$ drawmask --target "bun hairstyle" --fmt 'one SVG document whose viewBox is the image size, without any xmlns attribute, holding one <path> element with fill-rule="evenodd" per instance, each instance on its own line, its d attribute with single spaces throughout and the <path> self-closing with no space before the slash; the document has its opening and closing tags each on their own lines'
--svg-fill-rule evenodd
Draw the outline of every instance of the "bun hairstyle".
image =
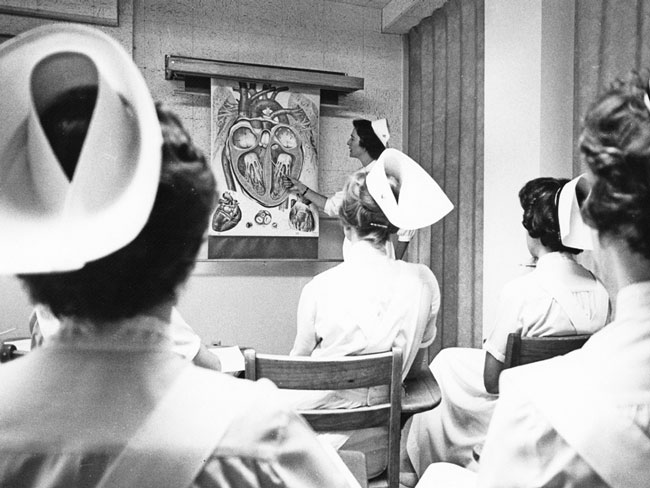
<svg viewBox="0 0 650 488">
<path fill-rule="evenodd" d="M 353 174 L 347 181 L 343 190 L 344 198 L 339 211 L 339 217 L 343 224 L 355 228 L 360 238 L 370 241 L 377 247 L 383 247 L 391 234 L 397 233 L 398 228 L 390 223 L 369 192 L 366 183 L 366 172 L 362 170 Z M 389 182 L 396 198 L 398 198 L 399 186 L 395 178 L 389 177 Z"/>
<path fill-rule="evenodd" d="M 587 224 L 597 229 L 602 236 L 617 236 L 625 240 L 632 250 L 650 260 L 650 100 L 648 96 L 648 70 L 641 74 L 632 70 L 624 80 L 616 80 L 610 87 L 589 109 L 585 117 L 583 131 L 580 137 L 579 146 L 584 161 L 593 175 L 591 191 L 581 211 Z"/>
<path fill-rule="evenodd" d="M 353 125 L 359 137 L 360 141 L 359 145 L 367 151 L 372 158 L 376 160 L 386 148 L 374 131 L 372 127 L 372 122 L 366 119 L 353 119 Z"/>
<path fill-rule="evenodd" d="M 539 238 L 542 244 L 553 251 L 577 254 L 582 250 L 564 246 L 561 241 L 558 216 L 558 199 L 560 190 L 570 180 L 545 177 L 540 177 L 526 183 L 519 193 L 520 203 L 524 211 L 522 224 L 532 238 Z"/>
</svg>

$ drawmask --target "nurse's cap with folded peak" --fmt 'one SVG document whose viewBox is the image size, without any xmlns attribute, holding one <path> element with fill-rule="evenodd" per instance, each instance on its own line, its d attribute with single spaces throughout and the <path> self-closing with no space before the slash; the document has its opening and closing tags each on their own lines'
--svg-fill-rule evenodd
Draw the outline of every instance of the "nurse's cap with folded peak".
<svg viewBox="0 0 650 488">
<path fill-rule="evenodd" d="M 389 147 L 387 146 L 390 136 L 387 120 L 384 117 L 383 119 L 379 119 L 371 122 L 371 126 L 373 131 L 385 147 Z"/>
<path fill-rule="evenodd" d="M 387 148 L 380 156 L 366 176 L 366 182 L 369 192 L 390 222 L 398 228 L 412 230 L 429 226 L 441 219 L 453 209 L 453 204 L 432 177 L 416 162 L 404 153 L 392 148 Z M 389 175 L 393 177 L 399 182 L 399 199 L 395 198 L 388 179 Z"/>
<path fill-rule="evenodd" d="M 145 82 L 130 56 L 115 40 L 94 28 L 69 24 L 52 24 L 28 31 L 0 45 L 0 85 L 3 91 L 0 104 L 3 121 L 0 127 L 0 274 L 41 273 L 74 270 L 124 247 L 134 239 L 146 224 L 154 202 L 160 177 L 162 136 L 154 105 Z M 56 98 L 74 88 L 96 86 L 97 94 L 91 120 L 72 179 L 68 179 L 52 149 L 41 123 L 42 114 Z"/>
<path fill-rule="evenodd" d="M 578 249 L 589 250 L 593 250 L 592 232 L 583 219 L 580 210 L 581 205 L 588 195 L 589 191 L 589 185 L 585 175 L 580 175 L 564 185 L 560 191 L 558 198 L 558 221 L 561 241 L 564 246 Z"/>
</svg>

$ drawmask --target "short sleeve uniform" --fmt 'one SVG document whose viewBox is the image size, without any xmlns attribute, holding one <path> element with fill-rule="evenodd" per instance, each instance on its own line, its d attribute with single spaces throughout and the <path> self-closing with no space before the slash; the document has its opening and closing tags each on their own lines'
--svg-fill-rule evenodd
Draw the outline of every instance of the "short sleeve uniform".
<svg viewBox="0 0 650 488">
<path fill-rule="evenodd" d="M 519 332 L 525 336 L 567 335 L 593 333 L 601 328 L 606 322 L 609 310 L 607 294 L 602 284 L 580 265 L 568 254 L 553 252 L 540 257 L 533 271 L 510 282 L 505 286 L 501 294 L 494 327 L 482 347 L 502 363 L 505 359 L 505 352 L 508 333 Z M 576 323 L 569 320 L 565 307 L 554 297 L 561 285 L 569 293 L 586 320 Z"/>
<path fill-rule="evenodd" d="M 570 335 L 595 332 L 604 326 L 608 318 L 609 300 L 603 285 L 569 255 L 550 252 L 539 259 L 535 270 L 508 283 L 502 292 L 495 326 L 483 346 L 484 350 L 465 348 L 446 348 L 439 352 L 432 362 L 430 367 L 441 388 L 442 396 L 441 404 L 431 411 L 414 415 L 407 439 L 407 452 L 417 474 L 421 476 L 430 463 L 448 462 L 464 466 L 472 464 L 472 447 L 483 442 L 499 395 L 486 392 L 483 375 L 486 350 L 499 361 L 504 362 L 508 334 L 515 331 L 527 336 Z"/>
<path fill-rule="evenodd" d="M 422 264 L 407 263 L 388 258 L 384 252 L 374 247 L 368 241 L 361 241 L 352 245 L 343 263 L 318 275 L 303 288 L 299 304 L 297 335 L 291 354 L 319 357 L 332 357 L 388 351 L 395 345 L 403 349 L 404 363 L 403 374 L 407 373 L 419 349 L 429 346 L 435 337 L 435 321 L 440 304 L 440 294 L 438 284 L 431 270 Z"/>
</svg>

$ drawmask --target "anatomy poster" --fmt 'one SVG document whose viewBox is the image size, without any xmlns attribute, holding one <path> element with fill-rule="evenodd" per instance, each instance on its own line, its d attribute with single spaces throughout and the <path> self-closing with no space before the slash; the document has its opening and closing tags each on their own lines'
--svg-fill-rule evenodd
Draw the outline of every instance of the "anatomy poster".
<svg viewBox="0 0 650 488">
<path fill-rule="evenodd" d="M 317 189 L 317 150 L 319 115 L 319 92 L 297 91 L 286 86 L 212 79 L 211 94 L 211 165 L 217 179 L 218 201 L 210 223 L 210 235 L 228 237 L 317 237 L 319 228 L 317 209 L 315 205 L 283 187 L 283 175 L 298 179 L 313 189 Z"/>
</svg>

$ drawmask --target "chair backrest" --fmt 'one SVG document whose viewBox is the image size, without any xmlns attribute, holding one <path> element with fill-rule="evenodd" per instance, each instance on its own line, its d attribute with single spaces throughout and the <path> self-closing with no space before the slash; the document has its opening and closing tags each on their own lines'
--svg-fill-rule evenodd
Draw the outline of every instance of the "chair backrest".
<svg viewBox="0 0 650 488">
<path fill-rule="evenodd" d="M 504 368 L 508 368 L 535 362 L 551 358 L 555 356 L 562 355 L 582 347 L 585 342 L 589 339 L 590 334 L 585 334 L 566 336 L 522 337 L 520 333 L 509 333 L 507 341 L 506 352 Z"/>
<path fill-rule="evenodd" d="M 401 402 L 402 349 L 395 347 L 389 352 L 373 354 L 322 359 L 303 356 L 290 356 L 258 354 L 252 349 L 244 350 L 245 364 L 245 378 L 253 380 L 264 378 L 270 379 L 281 389 L 316 390 L 342 390 L 387 385 L 389 393 L 386 402 L 370 406 L 345 409 L 318 409 L 298 411 L 317 432 L 351 430 L 381 426 L 388 427 L 388 460 L 386 474 L 389 488 L 397 488 L 399 483 L 399 457 Z"/>
<path fill-rule="evenodd" d="M 8 341 L 8 343 L 0 342 L 0 363 L 8 362 L 9 361 L 23 356 L 27 354 L 27 351 L 19 350 L 16 345 L 11 343 L 13 341 Z"/>
</svg>

